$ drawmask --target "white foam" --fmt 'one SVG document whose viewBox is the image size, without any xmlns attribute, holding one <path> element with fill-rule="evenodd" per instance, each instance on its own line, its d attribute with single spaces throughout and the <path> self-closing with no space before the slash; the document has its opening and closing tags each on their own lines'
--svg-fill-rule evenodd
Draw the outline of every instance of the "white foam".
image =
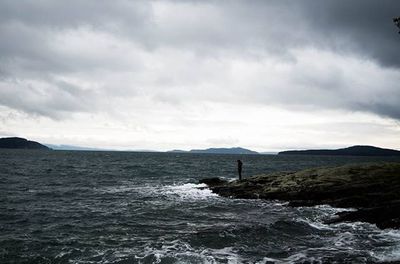
<svg viewBox="0 0 400 264">
<path fill-rule="evenodd" d="M 175 240 L 171 241 L 159 248 L 146 247 L 143 252 L 140 256 L 135 255 L 137 259 L 143 259 L 149 256 L 154 256 L 156 263 L 162 262 L 163 258 L 174 258 L 175 263 L 187 263 L 190 261 L 198 263 L 199 262 L 207 264 L 218 264 L 220 259 L 227 260 L 229 264 L 233 264 L 242 263 L 239 256 L 234 251 L 233 247 L 227 247 L 220 249 L 212 249 L 208 248 L 201 250 L 192 248 L 190 245 L 182 241 Z"/>
<path fill-rule="evenodd" d="M 333 228 L 326 224 L 321 223 L 323 222 L 314 221 L 307 219 L 299 219 L 296 221 L 305 223 L 314 228 L 320 230 L 332 230 Z"/>
<path fill-rule="evenodd" d="M 277 260 L 272 258 L 264 257 L 262 261 L 258 261 L 254 263 L 257 264 L 264 264 L 268 262 L 268 263 L 272 262 L 273 263 L 277 263 Z"/>
<path fill-rule="evenodd" d="M 298 263 L 305 260 L 310 261 L 312 263 L 311 259 L 307 257 L 305 253 L 298 253 L 293 255 L 292 255 L 285 259 L 281 261 L 277 262 L 278 263 Z"/>
<path fill-rule="evenodd" d="M 393 243 L 393 246 L 390 247 L 382 253 L 377 253 L 371 252 L 371 256 L 375 257 L 378 261 L 386 262 L 395 261 L 400 261 L 400 246 L 399 242 L 400 236 L 400 230 L 388 229 L 386 230 L 382 230 L 376 235 L 380 238 L 378 239 Z"/>
<path fill-rule="evenodd" d="M 316 208 L 325 212 L 334 213 L 342 212 L 347 211 L 356 211 L 356 209 L 354 208 L 343 208 L 333 207 L 329 205 L 317 205 L 313 207 Z"/>
<path fill-rule="evenodd" d="M 375 258 L 380 262 L 386 262 L 399 261 L 400 259 L 400 250 L 397 248 L 396 248 L 392 250 L 387 252 L 377 254 L 371 253 L 371 256 Z"/>
<path fill-rule="evenodd" d="M 400 230 L 390 229 L 386 229 L 388 230 L 383 231 L 383 235 L 391 237 L 397 240 L 400 239 Z"/>
<path fill-rule="evenodd" d="M 355 238 L 354 240 L 355 235 L 353 233 L 347 232 L 343 232 L 345 233 L 341 233 L 338 237 L 334 239 L 334 245 L 339 248 L 344 248 L 351 249 L 354 243 L 356 243 Z"/>
<path fill-rule="evenodd" d="M 181 199 L 197 199 L 195 200 L 203 199 L 207 199 L 211 197 L 218 197 L 218 195 L 214 193 L 209 189 L 208 189 L 206 184 L 199 184 L 185 183 L 187 184 L 177 185 L 169 185 L 162 187 L 160 191 L 164 194 L 169 195 L 171 195 Z"/>
<path fill-rule="evenodd" d="M 97 189 L 95 190 L 101 193 L 107 193 L 112 194 L 125 193 L 129 192 L 138 193 L 145 196 L 149 196 L 156 197 L 163 196 L 162 199 L 183 200 L 202 200 L 219 197 L 214 193 L 209 189 L 208 189 L 206 184 L 197 184 L 189 183 L 183 184 L 161 185 L 156 186 L 146 185 L 142 185 L 140 186 L 127 183 L 123 183 L 125 184 L 118 186 L 106 187 Z"/>
</svg>

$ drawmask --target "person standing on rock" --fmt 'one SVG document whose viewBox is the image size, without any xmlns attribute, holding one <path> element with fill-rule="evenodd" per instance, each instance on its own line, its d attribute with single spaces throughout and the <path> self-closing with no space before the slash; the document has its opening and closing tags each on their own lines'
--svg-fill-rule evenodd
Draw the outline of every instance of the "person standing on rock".
<svg viewBox="0 0 400 264">
<path fill-rule="evenodd" d="M 400 17 L 395 17 L 397 18 L 393 18 L 393 21 L 396 26 L 400 29 Z M 400 34 L 400 30 L 398 33 Z"/>
<path fill-rule="evenodd" d="M 237 167 L 239 176 L 239 180 L 242 180 L 242 166 L 243 164 L 241 160 L 237 160 Z"/>
</svg>

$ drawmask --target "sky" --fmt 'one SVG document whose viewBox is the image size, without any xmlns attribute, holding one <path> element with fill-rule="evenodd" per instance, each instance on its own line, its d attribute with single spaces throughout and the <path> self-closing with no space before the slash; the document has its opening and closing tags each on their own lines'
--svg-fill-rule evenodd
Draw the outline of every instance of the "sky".
<svg viewBox="0 0 400 264">
<path fill-rule="evenodd" d="M 181 1 L 73 0 L 63 1 L 41 0 L 1 0 L 0 6 L 0 137 L 18 136 L 50 144 L 63 144 L 124 150 L 160 150 L 239 146 L 258 151 L 277 151 L 289 149 L 320 148 L 336 148 L 354 145 L 372 145 L 400 150 L 400 35 L 392 19 L 400 15 L 400 0 L 336 0 L 316 1 L 312 0 L 236 1 Z"/>
</svg>

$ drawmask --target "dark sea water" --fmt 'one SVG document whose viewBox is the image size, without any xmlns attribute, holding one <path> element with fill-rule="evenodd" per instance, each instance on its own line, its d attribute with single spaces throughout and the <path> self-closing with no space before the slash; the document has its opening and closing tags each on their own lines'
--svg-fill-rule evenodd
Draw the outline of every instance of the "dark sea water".
<svg viewBox="0 0 400 264">
<path fill-rule="evenodd" d="M 260 155 L 239 156 L 231 155 L 106 152 L 0 150 L 0 263 L 366 263 L 395 260 L 400 260 L 400 232 L 393 230 L 379 230 L 374 225 L 359 223 L 324 225 L 323 221 L 339 210 L 328 206 L 291 208 L 277 201 L 247 200 L 234 200 L 216 196 L 206 189 L 198 189 L 197 180 L 207 177 L 235 178 L 236 160 L 240 157 L 244 163 L 244 176 L 268 172 L 382 160 L 393 161 L 393 158 L 307 157 Z"/>
</svg>

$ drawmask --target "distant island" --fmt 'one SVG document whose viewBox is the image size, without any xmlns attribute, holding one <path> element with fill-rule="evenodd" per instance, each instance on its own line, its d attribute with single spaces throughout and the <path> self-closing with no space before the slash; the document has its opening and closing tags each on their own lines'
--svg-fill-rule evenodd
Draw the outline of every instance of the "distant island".
<svg viewBox="0 0 400 264">
<path fill-rule="evenodd" d="M 243 148 L 239 147 L 235 147 L 231 148 L 218 148 L 198 149 L 193 149 L 189 151 L 179 150 L 174 150 L 168 151 L 166 152 L 173 153 L 197 153 L 216 154 L 259 154 L 258 152 Z"/>
<path fill-rule="evenodd" d="M 8 137 L 6 138 L 0 138 L 0 148 L 13 149 L 38 149 L 49 150 L 50 148 L 37 142 L 28 140 L 24 138 L 14 137 Z"/>
<path fill-rule="evenodd" d="M 62 145 L 64 144 L 59 145 L 49 144 L 44 144 L 48 147 L 54 150 L 64 150 L 81 151 L 112 151 L 112 150 L 96 148 L 86 147 L 70 145 Z"/>
<path fill-rule="evenodd" d="M 388 149 L 371 146 L 367 146 L 357 145 L 358 146 L 353 146 L 346 148 L 331 150 L 322 149 L 318 150 L 297 150 L 283 151 L 278 153 L 278 155 L 320 155 L 343 156 L 400 156 L 400 151 L 391 149 Z"/>
</svg>

